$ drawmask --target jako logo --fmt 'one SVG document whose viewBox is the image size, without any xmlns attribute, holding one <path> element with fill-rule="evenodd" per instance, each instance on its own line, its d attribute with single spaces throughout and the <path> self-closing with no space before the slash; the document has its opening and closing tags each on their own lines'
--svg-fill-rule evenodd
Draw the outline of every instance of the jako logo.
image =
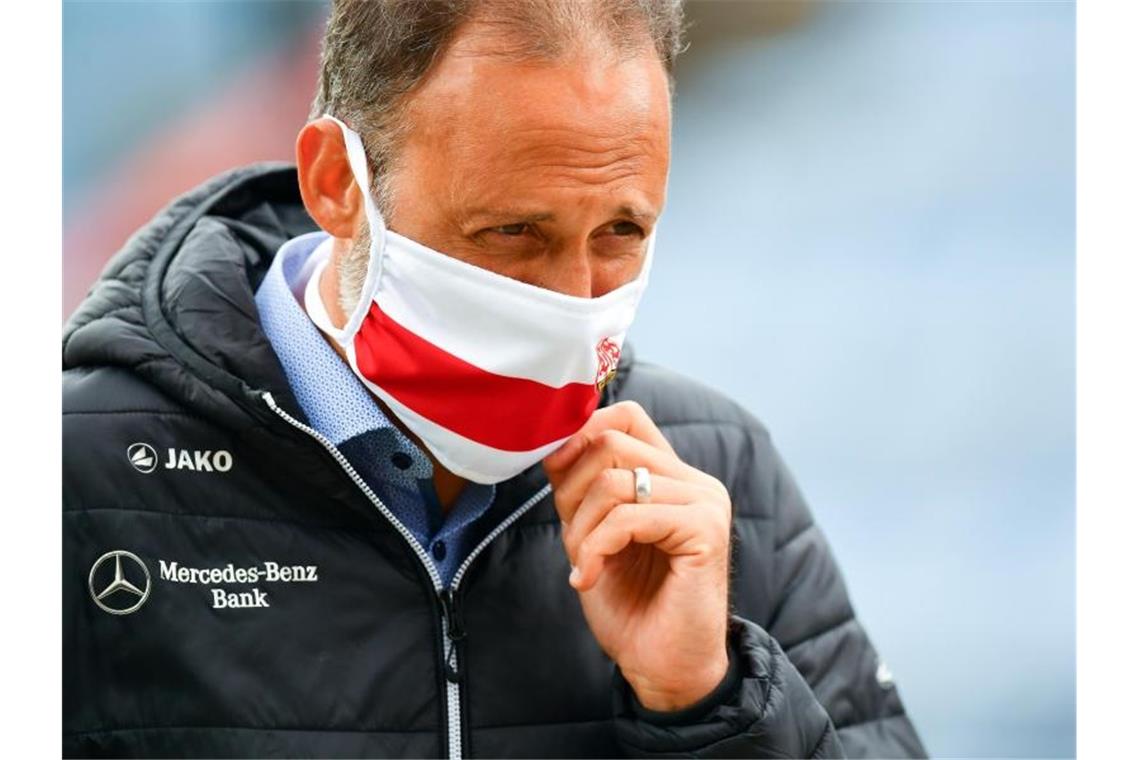
<svg viewBox="0 0 1140 760">
<path fill-rule="evenodd" d="M 191 450 L 168 448 L 166 461 L 162 464 L 165 470 L 188 470 L 198 472 L 228 472 L 233 466 L 233 457 L 227 450 Z M 154 448 L 147 444 L 139 442 L 128 447 L 127 453 L 130 463 L 140 472 L 146 474 L 152 473 L 158 465 L 158 457 Z"/>
<path fill-rule="evenodd" d="M 154 449 L 146 443 L 135 443 L 128 447 L 127 452 L 128 458 L 131 464 L 140 472 L 146 474 L 153 472 L 157 465 L 157 455 Z"/>
</svg>

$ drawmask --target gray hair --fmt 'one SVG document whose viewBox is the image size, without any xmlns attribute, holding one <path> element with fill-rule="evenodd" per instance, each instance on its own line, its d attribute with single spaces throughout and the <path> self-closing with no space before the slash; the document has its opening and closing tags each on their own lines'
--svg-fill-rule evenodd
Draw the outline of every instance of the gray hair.
<svg viewBox="0 0 1140 760">
<path fill-rule="evenodd" d="M 466 20 L 489 26 L 505 43 L 499 54 L 520 59 L 554 59 L 574 43 L 589 39 L 600 39 L 621 54 L 641 50 L 651 43 L 671 80 L 675 60 L 682 50 L 683 19 L 682 0 L 333 0 L 321 51 L 319 85 L 310 112 L 311 120 L 330 112 L 360 133 L 368 158 L 373 196 L 386 219 L 391 217 L 391 193 L 387 181 L 408 126 L 404 117 L 408 100 Z M 368 264 L 368 236 L 365 224 L 351 254 L 341 262 L 341 304 L 349 314 L 355 306 Z"/>
</svg>

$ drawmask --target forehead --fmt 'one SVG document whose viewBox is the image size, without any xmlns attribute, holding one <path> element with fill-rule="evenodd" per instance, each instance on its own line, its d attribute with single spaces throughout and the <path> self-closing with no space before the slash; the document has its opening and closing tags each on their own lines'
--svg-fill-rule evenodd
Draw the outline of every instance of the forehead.
<svg viewBox="0 0 1140 760">
<path fill-rule="evenodd" d="M 436 163 L 446 163 L 454 176 L 468 169 L 487 175 L 493 171 L 531 174 L 536 181 L 571 172 L 590 182 L 605 182 L 646 172 L 660 174 L 667 169 L 670 125 L 670 97 L 667 75 L 652 47 L 620 56 L 603 45 L 581 45 L 568 49 L 554 59 L 520 59 L 496 54 L 490 47 L 494 40 L 475 32 L 461 33 L 407 103 L 411 129 L 404 147 L 412 159 L 430 156 Z"/>
</svg>

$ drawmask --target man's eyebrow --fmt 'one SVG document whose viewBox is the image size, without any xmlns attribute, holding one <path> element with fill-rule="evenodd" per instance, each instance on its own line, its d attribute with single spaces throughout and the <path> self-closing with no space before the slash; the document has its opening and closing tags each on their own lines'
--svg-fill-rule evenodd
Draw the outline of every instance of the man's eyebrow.
<svg viewBox="0 0 1140 760">
<path fill-rule="evenodd" d="M 651 222 L 656 220 L 658 214 L 650 209 L 646 208 L 639 208 L 626 204 L 621 204 L 615 209 L 618 216 L 625 216 L 635 220 L 646 222 Z"/>
<path fill-rule="evenodd" d="M 498 221 L 510 219 L 513 223 L 528 223 L 552 221 L 557 218 L 554 211 L 539 211 L 531 209 L 504 207 L 499 208 L 481 207 L 469 211 L 466 215 L 468 219 L 473 221 L 488 220 Z M 638 207 L 623 203 L 613 208 L 614 215 L 644 222 L 651 222 L 657 219 L 658 214 L 650 209 Z"/>
<path fill-rule="evenodd" d="M 471 210 L 466 215 L 469 220 L 490 220 L 499 221 L 508 219 L 520 223 L 529 223 L 554 220 L 555 214 L 551 211 L 538 211 L 511 207 L 489 208 L 484 207 Z"/>
</svg>

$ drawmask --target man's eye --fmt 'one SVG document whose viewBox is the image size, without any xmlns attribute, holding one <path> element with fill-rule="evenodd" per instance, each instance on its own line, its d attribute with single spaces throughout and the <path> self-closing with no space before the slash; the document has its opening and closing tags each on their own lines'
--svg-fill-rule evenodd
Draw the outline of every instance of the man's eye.
<svg viewBox="0 0 1140 760">
<path fill-rule="evenodd" d="M 642 236 L 644 233 L 641 227 L 632 222 L 624 221 L 615 222 L 611 227 L 613 234 L 620 236 Z"/>
<path fill-rule="evenodd" d="M 514 224 L 499 226 L 491 228 L 493 232 L 509 236 L 518 236 L 523 234 L 527 231 L 528 225 L 525 223 L 517 223 L 519 224 Z"/>
</svg>

